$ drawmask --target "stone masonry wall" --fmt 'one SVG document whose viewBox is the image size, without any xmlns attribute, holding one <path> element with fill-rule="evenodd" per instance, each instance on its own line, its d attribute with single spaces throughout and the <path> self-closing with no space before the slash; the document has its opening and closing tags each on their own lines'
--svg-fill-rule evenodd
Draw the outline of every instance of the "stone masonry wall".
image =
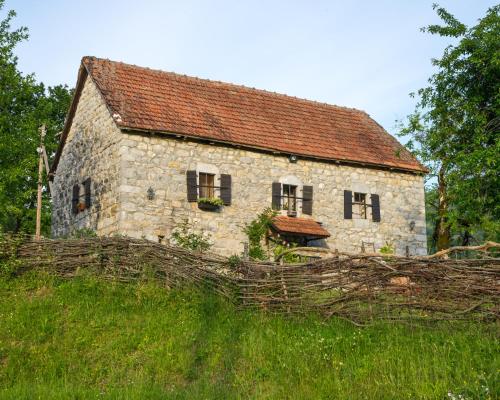
<svg viewBox="0 0 500 400">
<path fill-rule="evenodd" d="M 312 185 L 314 189 L 312 218 L 322 223 L 332 236 L 326 240 L 327 247 L 347 251 L 360 252 L 362 241 L 373 243 L 377 251 L 387 242 L 395 246 L 398 254 L 404 254 L 407 245 L 411 254 L 426 254 L 425 217 L 423 176 L 303 160 L 292 164 L 285 155 L 273 155 L 167 137 L 124 133 L 119 147 L 121 175 L 119 188 L 121 205 L 120 214 L 120 232 L 135 237 L 145 237 L 152 240 L 158 240 L 158 236 L 170 237 L 172 229 L 186 219 L 198 229 L 210 232 L 214 243 L 214 250 L 225 255 L 241 253 L 246 239 L 241 228 L 265 208 L 271 206 L 271 189 L 273 181 L 301 185 Z M 232 175 L 232 204 L 222 208 L 220 212 L 210 212 L 199 210 L 196 203 L 187 203 L 186 170 L 194 170 L 216 174 L 216 186 L 220 184 L 220 173 Z M 343 190 L 356 192 L 380 194 L 381 222 L 372 222 L 370 210 L 367 220 L 356 218 L 357 208 L 353 205 L 353 220 L 345 220 L 343 212 Z M 147 190 L 151 187 L 155 192 L 155 199 L 147 200 Z M 415 222 L 414 227 L 410 227 L 411 220 Z M 300 215 L 301 205 L 297 207 Z"/>
<path fill-rule="evenodd" d="M 302 215 L 300 201 L 298 207 L 298 217 L 312 218 L 321 223 L 332 234 L 323 245 L 341 250 L 359 252 L 362 241 L 374 243 L 376 251 L 387 242 L 396 246 L 397 253 L 403 254 L 407 245 L 411 254 L 425 254 L 426 246 L 423 176 L 304 160 L 292 164 L 285 155 L 275 155 L 222 146 L 206 144 L 159 135 L 122 133 L 116 126 L 95 84 L 87 77 L 54 181 L 52 232 L 54 236 L 65 236 L 77 229 L 89 228 L 101 235 L 122 234 L 156 240 L 162 235 L 168 241 L 174 228 L 186 219 L 197 229 L 210 232 L 216 252 L 227 255 L 241 253 L 246 239 L 242 227 L 264 209 L 271 206 L 271 186 L 274 181 L 298 185 L 300 198 L 302 185 L 313 185 L 313 217 Z M 186 175 L 187 169 L 216 174 L 216 186 L 220 184 L 220 174 L 230 174 L 232 178 L 232 204 L 222 208 L 220 212 L 210 212 L 199 210 L 196 203 L 187 202 Z M 356 218 L 357 208 L 353 206 L 353 220 L 345 220 L 343 213 L 343 190 L 366 193 L 377 193 L 380 197 L 381 222 Z M 92 207 L 75 215 L 71 212 L 72 188 L 75 183 L 81 183 L 89 176 L 92 180 Z M 154 200 L 148 200 L 147 192 L 150 187 L 155 191 Z M 414 228 L 409 227 L 411 220 L 415 222 Z"/>
<path fill-rule="evenodd" d="M 76 229 L 89 228 L 103 235 L 108 235 L 118 231 L 118 190 L 120 162 L 118 148 L 118 142 L 122 138 L 122 134 L 113 121 L 99 91 L 91 79 L 87 77 L 73 121 L 54 179 L 54 186 L 52 221 L 52 236 L 66 236 Z M 91 178 L 91 192 L 92 204 L 90 208 L 80 212 L 76 215 L 72 213 L 72 190 L 75 183 L 81 184 L 87 177 Z"/>
</svg>

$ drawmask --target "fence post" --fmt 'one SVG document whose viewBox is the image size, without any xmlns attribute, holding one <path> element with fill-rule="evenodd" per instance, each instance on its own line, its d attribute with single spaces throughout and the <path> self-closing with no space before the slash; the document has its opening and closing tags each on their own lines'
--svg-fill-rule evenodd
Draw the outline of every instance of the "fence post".
<svg viewBox="0 0 500 400">
<path fill-rule="evenodd" d="M 244 245 L 243 254 L 243 258 L 244 260 L 248 260 L 249 258 L 249 246 L 248 242 L 244 242 L 243 245 Z"/>
<path fill-rule="evenodd" d="M 42 125 L 39 130 L 40 132 L 40 144 L 37 150 L 39 155 L 38 174 L 37 202 L 36 215 L 36 220 L 35 239 L 40 241 L 41 233 L 41 221 L 42 199 L 43 172 L 43 145 L 46 132 L 45 129 L 45 125 Z"/>
</svg>

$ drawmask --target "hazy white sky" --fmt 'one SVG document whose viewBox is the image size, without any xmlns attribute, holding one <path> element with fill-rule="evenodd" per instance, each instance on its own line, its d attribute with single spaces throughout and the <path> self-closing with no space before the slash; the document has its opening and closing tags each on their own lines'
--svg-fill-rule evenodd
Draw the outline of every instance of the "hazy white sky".
<svg viewBox="0 0 500 400">
<path fill-rule="evenodd" d="M 49 85 L 64 83 L 74 86 L 81 56 L 91 55 L 189 75 L 235 83 L 329 103 L 365 110 L 391 133 L 395 133 L 395 120 L 403 118 L 414 109 L 414 101 L 407 95 L 423 86 L 433 70 L 429 59 L 440 56 L 449 41 L 420 32 L 421 26 L 438 22 L 431 0 L 301 1 L 220 1 L 88 0 L 84 1 L 54 0 L 7 0 L 1 18 L 8 9 L 15 9 L 18 14 L 14 24 L 28 26 L 31 38 L 17 48 L 21 71 L 36 74 L 37 79 Z M 483 0 L 448 0 L 438 2 L 466 24 L 473 24 L 496 2 Z"/>
</svg>

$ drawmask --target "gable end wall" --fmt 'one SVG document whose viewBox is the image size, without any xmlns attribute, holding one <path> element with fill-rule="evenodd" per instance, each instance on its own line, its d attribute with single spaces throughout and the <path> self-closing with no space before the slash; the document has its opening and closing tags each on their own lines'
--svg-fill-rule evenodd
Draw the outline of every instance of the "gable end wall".
<svg viewBox="0 0 500 400">
<path fill-rule="evenodd" d="M 88 228 L 102 235 L 108 235 L 118 231 L 118 213 L 119 209 L 118 188 L 120 165 L 118 154 L 118 144 L 122 136 L 120 131 L 112 119 L 99 91 L 91 79 L 87 77 L 80 97 L 75 115 L 54 178 L 54 184 L 52 220 L 52 235 L 56 237 L 70 235 L 73 231 L 84 228 Z M 80 184 L 89 177 L 91 178 L 91 207 L 74 215 L 72 211 L 72 192 L 74 183 Z"/>
</svg>

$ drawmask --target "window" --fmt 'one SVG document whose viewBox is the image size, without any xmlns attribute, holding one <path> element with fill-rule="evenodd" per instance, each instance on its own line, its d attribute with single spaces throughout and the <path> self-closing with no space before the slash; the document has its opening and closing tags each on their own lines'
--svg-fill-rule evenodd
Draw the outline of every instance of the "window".
<svg viewBox="0 0 500 400">
<path fill-rule="evenodd" d="M 354 200 L 353 204 L 358 206 L 358 214 L 361 219 L 366 219 L 367 217 L 367 213 L 366 194 L 364 193 L 359 193 L 355 192 L 354 195 Z"/>
<path fill-rule="evenodd" d="M 187 198 L 188 202 L 198 202 L 199 198 L 216 198 L 218 194 L 220 198 L 225 206 L 231 205 L 232 197 L 232 182 L 231 175 L 227 174 L 220 174 L 220 186 L 215 186 L 215 179 L 218 174 L 205 172 L 198 172 L 195 170 L 186 170 Z"/>
<path fill-rule="evenodd" d="M 300 193 L 298 191 L 300 184 L 293 185 L 289 183 L 283 184 L 280 182 L 272 182 L 272 201 L 271 205 L 273 210 L 287 210 L 289 216 L 297 216 L 298 206 L 297 202 L 302 205 L 302 214 L 312 215 L 313 199 L 313 186 L 307 185 L 302 186 L 302 197 L 299 197 Z M 298 181 L 298 178 L 293 180 Z"/>
<path fill-rule="evenodd" d="M 380 198 L 378 194 L 372 193 L 370 197 L 371 202 L 367 204 L 367 194 L 354 192 L 354 193 L 350 190 L 344 190 L 344 219 L 353 219 L 353 217 L 357 219 L 371 219 L 375 222 L 381 222 L 380 207 Z"/>
<path fill-rule="evenodd" d="M 78 213 L 90 208 L 91 204 L 91 179 L 87 178 L 82 184 L 77 183 L 73 185 L 72 194 L 72 210 L 73 214 L 78 214 Z"/>
<path fill-rule="evenodd" d="M 202 173 L 200 171 L 199 176 L 199 196 L 202 198 L 211 198 L 215 197 L 215 186 L 214 182 L 215 180 L 215 176 L 214 174 Z"/>
<path fill-rule="evenodd" d="M 283 204 L 282 208 L 285 210 L 292 211 L 296 211 L 297 195 L 297 186 L 285 184 L 283 186 Z"/>
</svg>

